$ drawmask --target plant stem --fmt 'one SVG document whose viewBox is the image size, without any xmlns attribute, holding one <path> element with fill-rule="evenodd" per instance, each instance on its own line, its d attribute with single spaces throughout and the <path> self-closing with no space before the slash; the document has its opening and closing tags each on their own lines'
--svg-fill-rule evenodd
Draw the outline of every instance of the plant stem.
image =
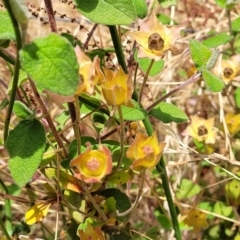
<svg viewBox="0 0 240 240">
<path fill-rule="evenodd" d="M 100 208 L 98 204 L 96 202 L 92 195 L 87 186 L 84 182 L 82 182 L 82 186 L 86 195 L 89 199 L 95 209 L 99 214 L 104 221 L 105 223 L 107 220 L 107 218 L 105 214 Z"/>
<path fill-rule="evenodd" d="M 43 114 L 47 121 L 50 127 L 55 138 L 57 143 L 58 143 L 59 147 L 63 149 L 64 156 L 66 159 L 67 155 L 68 155 L 64 145 L 57 131 L 49 113 L 45 104 L 41 98 L 38 92 L 34 82 L 30 79 L 29 81 L 33 92 L 39 104 L 40 105 L 43 112 Z"/>
<path fill-rule="evenodd" d="M 3 52 L 2 52 L 0 48 L 0 57 L 1 57 L 6 61 L 12 64 L 13 65 L 15 65 L 15 60 L 10 57 Z"/>
<path fill-rule="evenodd" d="M 124 122 L 123 115 L 122 111 L 121 106 L 118 106 L 118 110 L 120 123 L 120 156 L 118 160 L 117 165 L 113 170 L 110 175 L 112 175 L 117 172 L 119 168 L 120 168 L 122 164 L 122 160 L 124 155 L 124 132 L 125 134 L 124 127 Z"/>
<path fill-rule="evenodd" d="M 160 160 L 159 166 L 162 168 L 160 174 L 162 180 L 164 191 L 165 192 L 170 211 L 171 216 L 174 230 L 175 230 L 175 236 L 177 240 L 181 240 L 181 233 L 178 222 L 176 210 L 173 201 L 169 185 L 167 174 L 163 157 Z M 112 39 L 119 63 L 122 67 L 126 74 L 128 72 L 126 68 L 126 65 L 124 57 L 122 50 L 121 44 L 119 43 L 119 39 L 117 35 L 116 26 L 114 29 L 114 26 L 109 26 L 109 28 L 111 33 Z M 152 135 L 153 133 L 153 128 L 150 121 L 148 117 L 146 117 L 143 121 L 143 122 L 148 133 L 148 135 Z M 135 90 L 133 93 L 133 99 L 138 102 L 138 96 Z M 159 171 L 159 168 L 156 169 Z M 113 29 L 112 31 L 110 30 Z"/>
<path fill-rule="evenodd" d="M 11 208 L 11 204 L 9 199 L 5 198 L 4 203 L 5 201 L 4 210 L 5 208 L 6 223 L 6 227 L 4 224 L 2 220 L 2 218 L 0 218 L 0 226 L 3 232 L 7 238 L 7 239 L 11 240 L 10 234 L 11 236 L 13 233 L 12 217 Z M 4 193 L 8 194 L 8 190 L 3 181 L 0 178 L 0 187 Z"/>
<path fill-rule="evenodd" d="M 77 95 L 75 95 L 76 112 L 76 117 L 74 125 L 75 135 L 77 143 L 77 150 L 79 156 L 81 153 L 81 138 L 79 124 L 80 126 L 80 111 L 79 100 Z"/>
<path fill-rule="evenodd" d="M 124 54 L 123 54 L 121 42 L 119 36 L 118 36 L 116 27 L 115 25 L 113 26 L 109 26 L 108 25 L 109 29 L 113 43 L 118 60 L 119 63 L 123 70 L 127 75 L 128 71 L 124 57 Z"/>
<path fill-rule="evenodd" d="M 86 49 L 91 38 L 98 25 L 99 24 L 95 24 L 88 35 L 87 40 L 85 42 L 83 46 L 83 49 Z"/>
<path fill-rule="evenodd" d="M 17 56 L 15 64 L 15 68 L 12 87 L 12 92 L 10 97 L 9 104 L 6 116 L 5 124 L 4 125 L 4 143 L 6 146 L 6 142 L 8 135 L 10 120 L 12 112 L 15 99 L 17 90 L 19 75 L 20 68 L 19 51 L 22 47 L 22 42 L 21 33 L 18 22 L 17 21 L 15 17 L 11 8 L 10 2 L 6 0 L 4 0 L 4 3 L 7 10 L 11 19 L 13 25 L 16 38 L 17 52 Z"/>
<path fill-rule="evenodd" d="M 152 67 L 154 63 L 154 59 L 153 60 L 152 58 L 149 66 L 147 70 L 145 75 L 144 76 L 143 82 L 140 90 L 138 101 L 139 105 L 141 105 L 141 101 L 143 93 L 144 88 L 148 79 L 149 74 Z"/>
<path fill-rule="evenodd" d="M 46 9 L 48 16 L 51 29 L 52 32 L 56 32 L 57 34 L 57 28 L 55 19 L 53 9 L 51 0 L 44 0 L 46 8 Z"/>
<path fill-rule="evenodd" d="M 199 78 L 201 75 L 201 73 L 195 73 L 192 77 L 185 81 L 185 82 L 174 89 L 159 99 L 157 100 L 152 104 L 148 107 L 146 109 L 147 112 L 151 111 L 152 109 L 160 103 L 167 99 L 168 97 L 172 96 L 172 95 L 188 85 L 195 82 L 199 80 Z"/>
</svg>

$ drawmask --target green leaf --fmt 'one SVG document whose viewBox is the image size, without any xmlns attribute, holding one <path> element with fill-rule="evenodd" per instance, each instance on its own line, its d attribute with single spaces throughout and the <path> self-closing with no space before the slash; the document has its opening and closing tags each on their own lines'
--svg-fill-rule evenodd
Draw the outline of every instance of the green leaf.
<svg viewBox="0 0 240 240">
<path fill-rule="evenodd" d="M 121 106 L 123 116 L 124 120 L 136 121 L 143 120 L 147 115 L 146 111 L 144 109 L 138 108 L 137 107 L 137 106 L 134 108 L 129 107 L 125 106 Z M 119 115 L 117 112 L 116 117 L 118 119 L 119 119 Z"/>
<path fill-rule="evenodd" d="M 139 51 L 135 51 L 134 56 L 135 59 L 139 64 L 140 69 L 145 73 L 146 73 L 152 60 L 148 58 L 138 58 L 137 56 L 137 52 Z M 149 76 L 154 76 L 161 72 L 164 66 L 164 60 L 160 59 L 161 60 L 155 61 L 154 62 L 151 69 L 149 73 Z"/>
<path fill-rule="evenodd" d="M 154 214 L 157 220 L 165 230 L 170 230 L 172 228 L 172 224 L 171 221 L 170 221 L 168 216 L 166 216 L 161 208 L 160 208 L 156 210 L 155 209 Z"/>
<path fill-rule="evenodd" d="M 36 171 L 41 161 L 45 148 L 45 143 L 46 141 L 45 136 L 45 132 L 44 128 L 38 120 L 34 119 L 32 120 L 22 120 L 14 129 L 9 132 L 9 136 L 7 140 L 7 148 L 10 155 L 9 166 L 11 174 L 15 182 L 21 187 L 25 185 L 32 177 Z"/>
<path fill-rule="evenodd" d="M 111 175 L 108 177 L 107 177 L 106 181 L 109 182 L 116 184 L 123 184 L 130 180 L 131 177 L 128 172 L 124 171 L 119 171 L 115 173 L 116 174 Z"/>
<path fill-rule="evenodd" d="M 181 181 L 180 187 L 177 192 L 176 195 L 179 200 L 192 198 L 192 197 L 197 195 L 201 190 L 201 187 L 197 184 L 188 179 L 184 178 Z"/>
<path fill-rule="evenodd" d="M 159 21 L 163 24 L 165 24 L 169 25 L 171 21 L 171 19 L 168 15 L 162 14 L 157 14 L 157 17 Z M 177 23 L 178 22 L 174 21 L 174 24 L 177 25 Z"/>
<path fill-rule="evenodd" d="M 239 30 L 240 32 L 240 17 L 236 18 L 236 19 L 232 21 L 232 31 L 238 32 Z"/>
<path fill-rule="evenodd" d="M 104 212 L 109 215 L 115 213 L 116 211 L 116 201 L 114 197 L 110 197 L 108 198 L 107 198 L 104 204 Z"/>
<path fill-rule="evenodd" d="M 19 101 L 15 101 L 14 104 L 13 111 L 17 116 L 18 117 L 22 119 L 26 119 L 29 118 L 29 117 L 34 115 L 32 111 L 23 103 Z"/>
<path fill-rule="evenodd" d="M 138 17 L 141 19 L 145 18 L 147 16 L 148 12 L 148 8 L 146 0 L 136 0 L 132 1 L 132 2 L 135 8 L 137 14 L 137 18 Z"/>
<path fill-rule="evenodd" d="M 92 123 L 93 126 L 98 133 L 103 129 L 107 120 L 104 115 L 105 114 L 103 114 L 96 112 L 94 113 L 93 113 L 91 117 Z"/>
<path fill-rule="evenodd" d="M 216 4 L 220 6 L 221 8 L 225 8 L 226 0 L 215 0 Z"/>
<path fill-rule="evenodd" d="M 192 59 L 193 60 L 195 64 L 197 69 L 200 70 L 202 69 L 202 67 L 206 66 L 207 63 L 212 54 L 211 50 L 209 49 L 205 46 L 199 42 L 191 39 L 189 42 L 190 51 Z"/>
<path fill-rule="evenodd" d="M 188 119 L 187 115 L 184 112 L 174 105 L 169 103 L 161 102 L 163 103 L 161 103 L 149 112 L 149 115 L 151 115 L 160 120 L 164 123 L 168 123 L 173 122 L 179 123 L 187 121 Z"/>
<path fill-rule="evenodd" d="M 221 79 L 213 74 L 208 70 L 207 69 L 203 69 L 202 72 L 202 76 L 207 86 L 210 90 L 214 92 L 218 92 L 222 90 L 225 86 L 225 85 L 222 79 Z"/>
<path fill-rule="evenodd" d="M 225 203 L 221 202 L 216 202 L 213 208 L 213 212 L 226 217 L 230 217 L 230 216 L 233 212 L 233 208 L 231 206 L 227 206 Z"/>
<path fill-rule="evenodd" d="M 20 52 L 20 56 L 21 66 L 36 83 L 38 87 L 42 90 L 46 89 L 54 93 L 66 96 L 69 96 L 74 94 L 76 90 L 79 83 L 79 68 L 74 50 L 70 42 L 66 39 L 54 33 L 52 33 L 47 36 L 48 37 L 36 39 L 30 44 L 25 45 Z"/>
<path fill-rule="evenodd" d="M 76 6 L 79 11 L 86 17 L 88 18 L 92 21 L 99 24 L 114 25 L 128 25 L 132 23 L 136 18 L 136 11 L 134 6 L 132 0 L 117 0 L 119 1 L 111 0 L 75 0 Z"/>
<path fill-rule="evenodd" d="M 119 190 L 119 189 L 114 188 L 110 188 L 102 191 L 97 192 L 97 194 L 103 196 L 107 198 L 112 197 L 116 200 L 116 208 L 120 213 L 123 212 L 124 212 L 130 208 L 131 208 L 131 203 L 127 195 Z M 127 216 L 123 217 L 117 217 L 120 219 L 125 219 Z"/>
<path fill-rule="evenodd" d="M 217 34 L 204 40 L 204 41 L 201 43 L 205 46 L 209 48 L 214 48 L 226 43 L 230 42 L 234 37 L 232 36 L 230 36 L 226 33 L 222 32 L 222 33 Z"/>
<path fill-rule="evenodd" d="M 234 94 L 235 98 L 235 102 L 238 108 L 240 108 L 240 87 L 238 87 L 235 92 Z"/>
<path fill-rule="evenodd" d="M 159 4 L 164 8 L 167 8 L 173 5 L 176 5 L 177 4 L 177 0 L 158 0 Z"/>
<path fill-rule="evenodd" d="M 8 39 L 16 41 L 15 40 L 15 35 L 14 28 L 13 28 L 11 20 L 7 11 L 1 11 L 0 9 L 0 22 L 5 24 L 0 24 L 0 39 Z"/>
</svg>

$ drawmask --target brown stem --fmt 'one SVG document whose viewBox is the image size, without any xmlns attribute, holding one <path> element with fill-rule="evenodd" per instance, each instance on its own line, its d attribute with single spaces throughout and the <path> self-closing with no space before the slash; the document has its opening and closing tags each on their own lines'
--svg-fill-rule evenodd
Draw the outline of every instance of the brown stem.
<svg viewBox="0 0 240 240">
<path fill-rule="evenodd" d="M 51 29 L 52 32 L 56 32 L 57 34 L 57 28 L 55 19 L 53 9 L 51 0 L 44 0 L 46 8 L 46 9 L 48 16 Z"/>
<path fill-rule="evenodd" d="M 199 81 L 199 78 L 201 74 L 202 73 L 197 73 L 195 74 L 190 78 L 182 84 L 177 87 L 162 97 L 156 101 L 151 105 L 147 108 L 146 109 L 147 112 L 151 111 L 152 109 L 160 103 L 167 99 L 168 97 L 172 96 L 172 95 L 180 90 L 186 86 L 197 81 L 198 79 Z"/>
<path fill-rule="evenodd" d="M 59 135 L 51 118 L 49 114 L 46 106 L 39 94 L 35 85 L 33 81 L 30 79 L 29 81 L 34 94 L 39 104 L 40 105 L 43 112 L 43 114 L 47 121 L 49 126 L 50 127 L 55 138 L 59 146 L 59 147 L 63 149 L 64 156 L 66 159 L 67 155 L 68 155 L 63 143 Z"/>
<path fill-rule="evenodd" d="M 84 44 L 83 47 L 83 49 L 86 49 L 91 38 L 94 32 L 98 25 L 99 24 L 95 24 L 88 35 L 87 39 Z"/>
</svg>

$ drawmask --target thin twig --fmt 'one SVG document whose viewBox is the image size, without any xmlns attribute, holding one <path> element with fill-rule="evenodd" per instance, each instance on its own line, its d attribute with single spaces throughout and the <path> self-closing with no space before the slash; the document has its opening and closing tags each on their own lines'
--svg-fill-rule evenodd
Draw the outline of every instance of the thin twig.
<svg viewBox="0 0 240 240">
<path fill-rule="evenodd" d="M 30 79 L 29 81 L 34 94 L 39 104 L 40 105 L 43 112 L 43 114 L 47 121 L 57 142 L 59 146 L 59 147 L 63 149 L 64 157 L 68 157 L 66 156 L 68 155 L 64 145 L 56 129 L 51 117 L 50 116 L 46 106 L 39 94 L 35 85 L 33 81 Z"/>
<path fill-rule="evenodd" d="M 99 24 L 95 24 L 88 35 L 88 36 L 83 46 L 83 49 L 86 49 L 92 36 L 98 25 Z"/>
</svg>

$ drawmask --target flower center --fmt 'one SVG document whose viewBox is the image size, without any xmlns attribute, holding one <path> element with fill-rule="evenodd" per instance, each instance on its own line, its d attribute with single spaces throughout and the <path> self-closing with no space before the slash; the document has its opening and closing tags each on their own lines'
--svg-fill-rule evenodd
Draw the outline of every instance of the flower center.
<svg viewBox="0 0 240 240">
<path fill-rule="evenodd" d="M 161 36 L 158 33 L 154 33 L 150 35 L 148 39 L 148 46 L 149 50 L 161 51 L 164 47 L 164 41 Z"/>
<path fill-rule="evenodd" d="M 143 152 L 146 154 L 152 153 L 153 152 L 153 148 L 152 147 L 147 145 L 148 146 L 144 146 L 143 148 Z"/>
<path fill-rule="evenodd" d="M 228 78 L 233 74 L 233 70 L 232 69 L 227 67 L 228 68 L 225 68 L 223 72 L 224 76 L 224 77 Z"/>
<path fill-rule="evenodd" d="M 205 135 L 209 132 L 208 131 L 205 126 L 202 126 L 198 127 L 198 135 L 201 136 Z"/>
<path fill-rule="evenodd" d="M 100 165 L 99 160 L 98 162 L 97 158 L 93 158 L 89 160 L 86 164 L 89 169 L 95 171 L 96 169 L 97 171 Z"/>
</svg>

